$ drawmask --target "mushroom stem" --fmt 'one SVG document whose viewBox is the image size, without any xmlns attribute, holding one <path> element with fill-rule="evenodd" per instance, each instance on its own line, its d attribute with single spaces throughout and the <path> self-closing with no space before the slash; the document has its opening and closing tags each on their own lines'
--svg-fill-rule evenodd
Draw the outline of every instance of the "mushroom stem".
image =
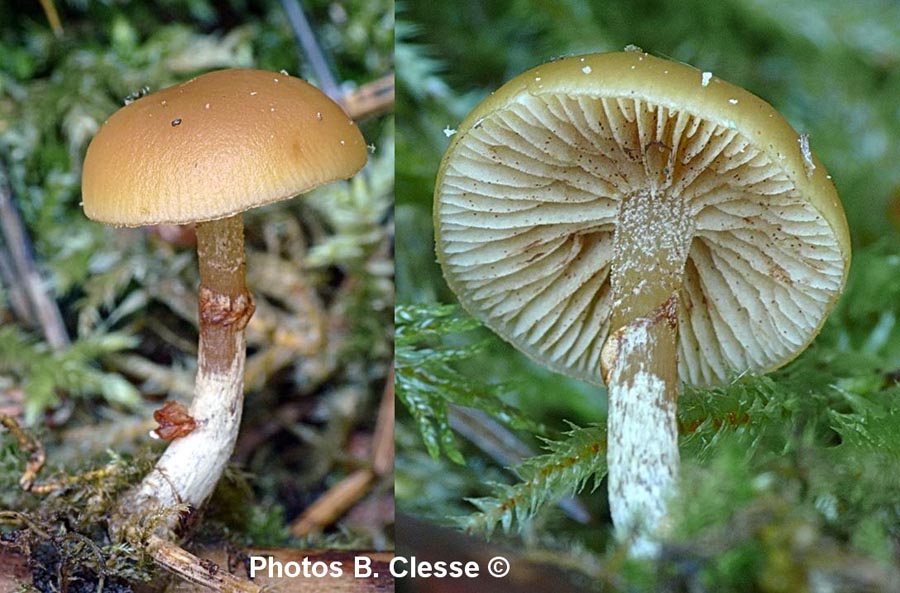
<svg viewBox="0 0 900 593">
<path fill-rule="evenodd" d="M 172 441 L 151 472 L 120 502 L 120 512 L 127 521 L 129 516 L 142 518 L 178 504 L 199 508 L 212 493 L 232 453 L 239 429 L 243 403 L 243 376 L 246 353 L 244 330 L 254 310 L 253 300 L 245 285 L 245 260 L 242 215 L 238 214 L 227 218 L 197 224 L 198 256 L 200 275 L 199 302 L 199 342 L 198 369 L 193 400 L 189 410 L 197 427 L 187 435 Z M 169 532 L 176 530 L 179 518 L 176 513 L 162 526 Z"/>
<path fill-rule="evenodd" d="M 667 499 L 674 494 L 679 463 L 676 417 L 678 388 L 677 351 L 679 292 L 693 233 L 688 208 L 683 199 L 660 192 L 646 191 L 627 196 L 621 201 L 614 239 L 614 256 L 611 273 L 613 300 L 612 331 L 602 351 L 603 374 L 609 393 L 608 430 L 608 484 L 611 514 L 619 538 L 630 543 L 631 554 L 639 556 L 653 555 L 656 550 L 655 538 L 663 533 Z"/>
</svg>

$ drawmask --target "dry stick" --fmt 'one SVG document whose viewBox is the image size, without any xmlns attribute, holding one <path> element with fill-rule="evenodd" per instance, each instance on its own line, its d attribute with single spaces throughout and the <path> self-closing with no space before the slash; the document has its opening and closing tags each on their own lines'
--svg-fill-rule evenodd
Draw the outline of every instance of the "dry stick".
<svg viewBox="0 0 900 593">
<path fill-rule="evenodd" d="M 271 561 L 273 568 L 271 576 L 267 568 L 255 571 L 253 578 L 256 585 L 262 586 L 265 591 L 284 593 L 383 593 L 394 591 L 393 580 L 388 566 L 394 554 L 384 552 L 333 550 L 264 549 L 249 549 L 241 552 L 242 557 L 263 558 Z M 291 563 L 295 566 L 305 561 L 311 563 L 339 563 L 342 569 L 340 576 L 328 576 L 321 578 L 305 578 L 301 576 L 287 576 L 287 568 Z M 216 561 L 221 567 L 234 566 L 234 557 L 223 549 L 203 550 L 204 556 Z M 364 557 L 372 572 L 371 576 L 363 577 L 356 577 L 354 571 L 356 563 Z M 197 586 L 182 582 L 170 587 L 169 593 L 197 593 Z M 278 564 L 284 567 L 279 571 Z"/>
<path fill-rule="evenodd" d="M 145 551 L 153 558 L 156 563 L 184 580 L 224 593 L 259 593 L 263 591 L 262 587 L 248 580 L 240 578 L 223 569 L 214 562 L 200 558 L 194 555 L 166 539 L 151 534 L 146 544 Z"/>
<path fill-rule="evenodd" d="M 330 69 L 324 54 L 316 39 L 314 34 L 298 0 L 282 0 L 282 5 L 295 36 L 301 46 L 304 55 L 311 67 L 323 91 L 331 98 L 337 100 L 340 94 L 339 88 L 336 80 Z"/>
<path fill-rule="evenodd" d="M 382 477 L 393 471 L 394 458 L 394 374 L 392 366 L 384 389 L 373 439 L 372 468 L 365 468 L 357 470 L 341 480 L 305 510 L 291 526 L 292 535 L 302 537 L 319 530 L 332 523 L 368 492 L 377 477 Z"/>
<path fill-rule="evenodd" d="M 41 443 L 36 439 L 25 433 L 18 423 L 16 419 L 5 414 L 0 414 L 0 424 L 6 427 L 16 440 L 20 448 L 30 454 L 27 462 L 25 470 L 19 481 L 20 486 L 23 490 L 27 491 L 31 490 L 33 486 L 38 474 L 45 463 L 46 457 L 45 451 Z"/>
<path fill-rule="evenodd" d="M 8 257 L 5 250 L 0 247 L 0 289 L 6 287 L 9 302 L 16 317 L 28 326 L 32 326 L 35 322 L 28 298 L 20 282 L 17 281 L 13 264 Z"/>
<path fill-rule="evenodd" d="M 376 116 L 391 110 L 393 106 L 395 97 L 395 75 L 391 73 L 371 82 L 365 84 L 343 95 L 339 101 L 349 116 L 355 120 Z"/>
<path fill-rule="evenodd" d="M 319 531 L 324 527 L 332 523 L 361 498 L 365 495 L 376 476 L 370 468 L 363 468 L 355 471 L 337 483 L 305 510 L 301 516 L 291 525 L 290 531 L 293 536 L 300 537 Z"/>
<path fill-rule="evenodd" d="M 395 407 L 394 388 L 394 370 L 392 365 L 386 381 L 373 438 L 372 467 L 376 475 L 381 476 L 391 473 L 394 468 L 394 411 Z"/>
<path fill-rule="evenodd" d="M 21 279 L 48 344 L 55 350 L 65 349 L 70 342 L 63 320 L 56 302 L 49 298 L 33 258 L 31 244 L 17 210 L 12 202 L 11 191 L 4 166 L 0 162 L 0 228 L 13 260 L 13 265 L 17 275 Z"/>
<path fill-rule="evenodd" d="M 44 11 L 48 21 L 56 37 L 61 37 L 63 33 L 63 29 L 61 21 L 53 0 L 39 0 Z"/>
</svg>

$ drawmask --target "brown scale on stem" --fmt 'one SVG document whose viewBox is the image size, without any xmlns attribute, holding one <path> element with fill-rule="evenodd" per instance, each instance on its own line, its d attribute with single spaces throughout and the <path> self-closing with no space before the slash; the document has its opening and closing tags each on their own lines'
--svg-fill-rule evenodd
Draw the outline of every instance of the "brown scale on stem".
<svg viewBox="0 0 900 593">
<path fill-rule="evenodd" d="M 640 325 L 648 327 L 654 326 L 664 321 L 669 329 L 673 331 L 677 330 L 679 302 L 677 293 L 673 293 L 660 307 L 649 316 L 637 319 L 627 326 L 619 329 L 611 334 L 602 348 L 601 357 L 601 372 L 604 383 L 608 384 L 610 371 L 617 363 L 621 350 L 624 337 L 628 330 Z"/>
<path fill-rule="evenodd" d="M 198 299 L 201 323 L 229 327 L 238 330 L 245 329 L 255 310 L 255 304 L 251 295 L 248 291 L 233 298 L 229 296 L 216 293 L 205 287 L 200 287 Z"/>
<path fill-rule="evenodd" d="M 153 418 L 159 425 L 153 432 L 161 439 L 170 441 L 190 434 L 197 426 L 195 419 L 190 415 L 187 409 L 183 404 L 173 401 L 166 401 L 163 407 L 153 412 Z"/>
</svg>

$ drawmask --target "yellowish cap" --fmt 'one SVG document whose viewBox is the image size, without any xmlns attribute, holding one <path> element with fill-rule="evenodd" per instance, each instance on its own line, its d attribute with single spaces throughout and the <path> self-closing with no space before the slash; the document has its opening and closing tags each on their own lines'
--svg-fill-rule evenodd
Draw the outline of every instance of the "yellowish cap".
<svg viewBox="0 0 900 593">
<path fill-rule="evenodd" d="M 117 226 L 138 226 L 165 223 L 181 224 L 223 218 L 258 206 L 286 199 L 323 184 L 352 176 L 367 162 L 366 144 L 356 125 L 333 100 L 305 81 L 287 75 L 265 71 L 236 69 L 213 72 L 143 97 L 117 111 L 104 123 L 88 147 L 84 164 L 82 187 L 84 212 L 89 218 Z"/>
</svg>

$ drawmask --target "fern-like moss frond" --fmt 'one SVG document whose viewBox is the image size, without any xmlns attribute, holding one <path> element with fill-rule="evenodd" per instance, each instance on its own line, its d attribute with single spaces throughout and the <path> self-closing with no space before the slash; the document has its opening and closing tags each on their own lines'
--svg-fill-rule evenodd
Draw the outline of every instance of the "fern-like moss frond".
<svg viewBox="0 0 900 593">
<path fill-rule="evenodd" d="M 562 440 L 552 441 L 546 440 L 547 453 L 530 458 L 515 468 L 523 480 L 513 485 L 496 484 L 494 496 L 470 500 L 480 511 L 462 519 L 463 526 L 470 531 L 481 532 L 490 535 L 498 524 L 508 533 L 515 524 L 519 529 L 526 524 L 544 507 L 557 502 L 570 495 L 580 493 L 593 478 L 593 489 L 597 488 L 606 473 L 606 429 L 599 426 L 573 427 Z"/>
<path fill-rule="evenodd" d="M 415 420 L 429 454 L 436 458 L 442 450 L 453 461 L 460 464 L 465 460 L 455 441 L 448 418 L 448 405 L 453 404 L 479 409 L 515 428 L 541 433 L 543 428 L 516 408 L 503 402 L 503 394 L 507 388 L 504 384 L 487 383 L 457 370 L 455 365 L 484 354 L 490 343 L 484 340 L 454 342 L 448 338 L 479 328 L 480 323 L 464 314 L 458 306 L 409 305 L 395 307 L 396 332 L 395 336 L 396 394 Z"/>
<path fill-rule="evenodd" d="M 61 391 L 76 396 L 100 396 L 109 402 L 129 406 L 137 405 L 140 398 L 137 389 L 121 375 L 105 372 L 98 368 L 95 362 L 100 356 L 133 347 L 134 341 L 128 336 L 118 333 L 111 333 L 83 338 L 61 352 L 52 352 L 46 344 L 35 340 L 14 326 L 0 327 L 0 373 L 9 374 L 21 383 L 25 398 L 25 419 L 27 424 L 32 424 L 45 409 L 58 405 Z"/>
</svg>

